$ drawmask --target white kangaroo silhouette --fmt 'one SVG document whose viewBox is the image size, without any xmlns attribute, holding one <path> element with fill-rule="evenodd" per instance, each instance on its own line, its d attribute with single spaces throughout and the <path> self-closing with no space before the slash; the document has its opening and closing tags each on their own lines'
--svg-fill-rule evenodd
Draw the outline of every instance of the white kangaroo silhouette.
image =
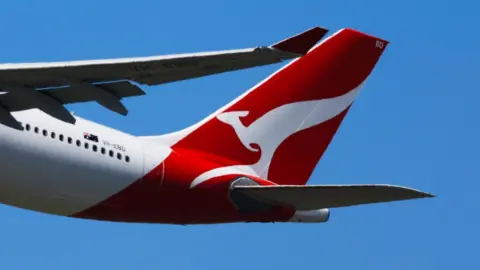
<svg viewBox="0 0 480 270">
<path fill-rule="evenodd" d="M 328 99 L 298 102 L 283 105 L 272 110 L 266 113 L 248 126 L 244 126 L 239 118 L 248 115 L 249 111 L 237 111 L 221 113 L 216 117 L 221 121 L 231 126 L 244 146 L 252 152 L 260 151 L 250 145 L 255 144 L 259 145 L 261 152 L 261 157 L 257 163 L 250 165 L 236 165 L 223 167 L 210 170 L 196 177 L 190 186 L 192 188 L 197 185 L 214 177 L 224 175 L 237 173 L 262 177 L 265 179 L 268 175 L 269 164 L 274 153 L 278 147 L 286 138 L 299 131 L 318 125 L 331 119 L 343 112 L 355 100 L 362 85 L 341 96 Z"/>
</svg>

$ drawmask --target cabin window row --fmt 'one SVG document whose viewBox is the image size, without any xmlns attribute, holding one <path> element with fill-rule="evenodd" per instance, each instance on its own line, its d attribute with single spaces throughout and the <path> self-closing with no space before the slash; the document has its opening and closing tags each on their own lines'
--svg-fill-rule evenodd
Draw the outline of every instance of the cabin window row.
<svg viewBox="0 0 480 270">
<path fill-rule="evenodd" d="M 92 143 L 91 146 L 88 142 L 84 142 L 83 147 L 86 149 L 90 149 L 95 152 L 99 152 L 104 155 L 107 154 L 107 149 L 103 148 L 105 147 L 100 147 L 95 144 Z M 115 157 L 120 160 L 122 160 L 122 159 L 126 162 L 130 162 L 130 157 L 127 155 L 123 156 L 122 154 L 117 152 L 116 155 L 113 150 L 108 150 L 108 155 L 111 157 Z M 62 134 L 58 134 L 58 139 L 60 141 L 65 141 L 65 136 Z M 50 132 L 50 136 L 53 140 L 57 138 L 57 134 L 54 132 Z M 82 141 L 77 139 L 75 143 L 78 147 L 82 147 Z M 45 137 L 49 136 L 49 132 L 43 128 L 42 133 Z M 73 139 L 71 137 L 67 137 L 66 139 L 67 143 L 71 144 L 73 143 Z M 33 130 L 36 134 L 40 133 L 40 129 L 38 127 L 34 127 Z M 32 129 L 30 125 L 26 123 L 25 128 L 28 132 Z"/>
</svg>

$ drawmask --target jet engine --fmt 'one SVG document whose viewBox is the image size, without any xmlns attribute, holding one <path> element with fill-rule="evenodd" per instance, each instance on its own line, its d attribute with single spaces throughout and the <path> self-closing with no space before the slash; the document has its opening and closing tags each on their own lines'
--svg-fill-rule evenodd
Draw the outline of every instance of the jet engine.
<svg viewBox="0 0 480 270">
<path fill-rule="evenodd" d="M 294 215 L 289 221 L 290 222 L 311 223 L 318 223 L 327 222 L 329 219 L 330 213 L 329 209 L 315 209 L 317 210 L 312 210 L 296 211 Z"/>
</svg>

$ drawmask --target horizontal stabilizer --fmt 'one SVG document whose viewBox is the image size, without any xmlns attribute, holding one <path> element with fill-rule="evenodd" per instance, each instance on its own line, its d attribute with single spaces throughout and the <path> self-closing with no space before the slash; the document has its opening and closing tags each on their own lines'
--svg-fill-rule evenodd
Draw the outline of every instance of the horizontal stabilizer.
<svg viewBox="0 0 480 270">
<path fill-rule="evenodd" d="M 318 185 L 314 186 L 292 185 L 278 185 L 276 186 L 235 186 L 232 192 L 238 192 L 253 199 L 271 204 L 281 205 L 293 208 L 297 210 L 308 210 L 351 206 L 365 204 L 397 201 L 433 197 L 433 195 L 409 188 L 399 186 L 387 185 Z"/>
</svg>

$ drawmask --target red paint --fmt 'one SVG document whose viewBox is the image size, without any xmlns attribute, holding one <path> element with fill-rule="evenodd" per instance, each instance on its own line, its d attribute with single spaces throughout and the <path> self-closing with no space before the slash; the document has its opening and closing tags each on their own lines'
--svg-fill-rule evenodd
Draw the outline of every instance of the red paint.
<svg viewBox="0 0 480 270">
<path fill-rule="evenodd" d="M 287 221 L 295 210 L 280 208 L 266 213 L 240 214 L 228 198 L 228 188 L 235 175 L 223 176 L 207 181 L 191 189 L 189 187 L 194 178 L 209 170 L 230 165 L 251 165 L 259 160 L 261 153 L 249 151 L 239 140 L 233 128 L 213 118 L 172 147 L 174 151 L 165 161 L 165 168 L 160 165 L 142 179 L 97 205 L 75 215 L 77 217 L 106 220 L 134 222 L 149 222 L 185 224 L 232 222 L 247 221 Z M 361 84 L 371 72 L 386 46 L 387 42 L 355 31 L 347 29 L 326 41 L 303 57 L 275 75 L 224 111 L 249 111 L 248 115 L 241 120 L 246 127 L 266 113 L 282 105 L 289 103 L 330 98 L 344 95 Z M 321 124 L 298 132 L 289 137 L 278 147 L 271 161 L 268 180 L 280 184 L 305 184 L 332 139 L 348 110 L 348 107 L 343 113 Z M 161 171 L 164 169 L 165 173 L 161 186 Z M 270 184 L 267 180 L 257 179 L 263 184 Z M 378 41 L 384 45 L 379 49 Z"/>
<path fill-rule="evenodd" d="M 240 111 L 248 111 L 250 114 L 240 119 L 244 125 L 248 126 L 266 113 L 282 105 L 295 102 L 325 99 L 342 96 L 358 86 L 364 81 L 373 69 L 385 47 L 381 49 L 376 47 L 376 39 L 353 30 L 345 30 L 328 40 L 294 63 L 276 74 L 223 112 Z M 269 174 L 268 179 L 276 183 L 293 184 L 305 184 L 319 159 L 323 154 L 338 128 L 346 112 L 333 120 L 295 134 L 281 144 L 281 154 L 275 153 L 270 167 L 276 168 L 273 173 Z M 205 153 L 211 153 L 238 162 L 235 164 L 253 164 L 260 159 L 260 153 L 249 151 L 240 141 L 232 128 L 214 118 L 179 142 L 174 146 L 189 149 L 196 149 Z M 299 162 L 300 159 L 305 165 L 290 166 Z M 295 179 L 291 178 L 292 174 L 298 175 Z"/>
<path fill-rule="evenodd" d="M 289 219 L 294 211 L 287 209 L 277 209 L 268 213 L 256 214 L 239 214 L 228 198 L 228 190 L 230 181 L 239 175 L 223 176 L 207 182 L 194 189 L 189 188 L 192 179 L 199 174 L 219 165 L 196 152 L 182 149 L 178 149 L 166 159 L 164 180 L 161 184 L 161 166 L 159 166 L 140 180 L 135 182 L 130 186 L 99 204 L 73 216 L 75 217 L 92 219 L 131 222 L 166 223 L 183 224 L 213 223 L 247 221 L 270 221 L 274 220 L 283 221 Z M 259 179 L 259 183 L 266 185 L 271 183 Z"/>
</svg>

